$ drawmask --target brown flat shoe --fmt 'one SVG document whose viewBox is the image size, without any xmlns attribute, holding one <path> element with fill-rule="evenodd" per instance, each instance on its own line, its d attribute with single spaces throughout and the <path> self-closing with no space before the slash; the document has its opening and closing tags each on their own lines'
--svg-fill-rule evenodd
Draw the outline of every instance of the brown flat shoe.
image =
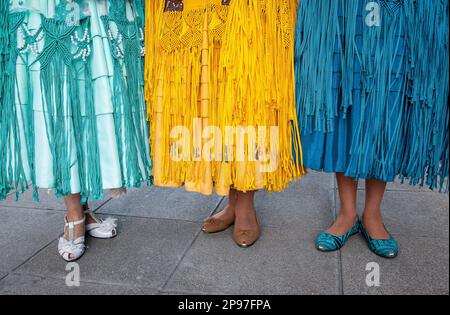
<svg viewBox="0 0 450 315">
<path fill-rule="evenodd" d="M 233 234 L 233 238 L 235 242 L 239 247 L 243 248 L 247 248 L 255 244 L 258 239 L 259 239 L 261 230 L 258 222 L 257 225 L 254 229 L 248 230 L 241 230 L 235 229 Z"/>
<path fill-rule="evenodd" d="M 209 234 L 221 232 L 226 230 L 231 226 L 234 224 L 234 219 L 232 220 L 227 221 L 219 219 L 212 217 L 211 217 L 204 221 L 202 228 L 202 231 Z"/>
</svg>

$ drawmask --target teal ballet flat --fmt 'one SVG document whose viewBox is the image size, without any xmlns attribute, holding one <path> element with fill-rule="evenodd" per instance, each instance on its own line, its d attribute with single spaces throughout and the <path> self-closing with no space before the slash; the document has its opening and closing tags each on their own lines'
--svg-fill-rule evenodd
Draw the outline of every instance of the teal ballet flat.
<svg viewBox="0 0 450 315">
<path fill-rule="evenodd" d="M 373 239 L 369 234 L 361 221 L 360 226 L 360 230 L 365 238 L 371 251 L 377 255 L 381 257 L 390 259 L 395 258 L 398 256 L 399 249 L 398 244 L 391 234 L 389 234 L 391 239 L 387 240 Z"/>
<path fill-rule="evenodd" d="M 359 218 L 354 227 L 348 232 L 342 236 L 337 236 L 324 232 L 320 234 L 317 238 L 316 243 L 316 247 L 319 251 L 326 252 L 330 252 L 338 250 L 342 248 L 350 237 L 359 233 L 360 229 L 359 225 Z"/>
</svg>

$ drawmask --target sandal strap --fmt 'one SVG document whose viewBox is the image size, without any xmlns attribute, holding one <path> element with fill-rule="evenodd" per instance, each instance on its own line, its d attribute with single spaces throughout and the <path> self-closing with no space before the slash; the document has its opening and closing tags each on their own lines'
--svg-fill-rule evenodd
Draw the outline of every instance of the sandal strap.
<svg viewBox="0 0 450 315">
<path fill-rule="evenodd" d="M 91 210 L 88 209 L 84 211 L 84 214 L 90 216 L 97 224 L 101 224 L 102 222 L 103 221 L 99 220 Z"/>
<path fill-rule="evenodd" d="M 65 219 L 65 228 L 68 227 L 69 229 L 69 240 L 74 241 L 75 236 L 75 232 L 74 230 L 76 225 L 80 225 L 85 223 L 86 219 L 85 215 L 83 218 L 83 219 L 76 221 L 69 222 L 67 219 L 67 216 Z"/>
<path fill-rule="evenodd" d="M 85 215 L 81 220 L 75 221 L 71 221 L 70 223 L 67 219 L 67 217 L 65 217 L 65 227 L 70 226 L 68 225 L 72 225 L 74 226 L 79 225 L 85 223 L 86 219 Z"/>
</svg>

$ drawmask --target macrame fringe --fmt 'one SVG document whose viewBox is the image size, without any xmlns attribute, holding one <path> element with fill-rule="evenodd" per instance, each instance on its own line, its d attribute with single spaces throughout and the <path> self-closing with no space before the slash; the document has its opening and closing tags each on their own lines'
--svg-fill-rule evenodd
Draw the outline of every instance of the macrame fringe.
<svg viewBox="0 0 450 315">
<path fill-rule="evenodd" d="M 16 64 L 18 57 L 15 49 L 11 49 L 11 47 L 17 47 L 17 30 L 24 20 L 25 14 L 14 14 L 6 18 L 8 22 L 4 24 L 9 29 L 1 31 L 8 35 L 3 36 L 6 40 L 7 46 L 3 47 L 2 56 L 5 56 L 2 63 L 2 93 L 1 97 L 0 140 L 0 199 L 4 199 L 11 190 L 16 190 L 16 196 L 27 189 L 29 184 L 26 178 L 24 161 L 22 159 L 22 151 L 21 130 L 26 137 L 32 135 L 29 129 L 33 127 L 32 115 L 25 108 L 16 106 L 15 100 L 16 94 Z M 27 156 L 29 160 L 34 155 L 31 149 Z M 19 125 L 19 119 L 25 123 L 22 130 Z M 32 163 L 28 167 L 33 168 Z"/>
<path fill-rule="evenodd" d="M 2 100 L 0 103 L 0 171 L 0 199 L 5 198 L 8 191 L 7 183 L 5 182 L 6 176 L 6 163 L 1 163 L 6 161 L 6 150 L 3 149 L 6 147 L 6 132 L 5 128 L 6 124 L 5 105 L 3 101 L 5 98 L 5 94 L 7 90 L 7 67 L 9 55 L 9 28 L 8 24 L 9 2 L 4 0 L 0 4 L 0 100 Z"/>
<path fill-rule="evenodd" d="M 333 131 L 333 122 L 338 113 L 337 100 L 333 92 L 333 80 L 337 80 L 331 71 L 334 67 L 336 49 L 340 52 L 342 48 L 338 40 L 341 34 L 338 17 L 340 1 L 307 1 L 299 1 L 295 49 L 296 92 L 299 122 L 301 129 L 310 132 L 314 130 L 324 132 Z"/>
<path fill-rule="evenodd" d="M 75 26 L 70 27 L 63 21 L 58 21 L 41 17 L 42 30 L 46 36 L 58 38 L 63 45 L 54 47 L 48 42 L 34 62 L 39 62 L 40 70 L 40 93 L 33 92 L 34 97 L 41 97 L 42 101 L 46 132 L 52 159 L 53 173 L 55 180 L 53 189 L 57 197 L 64 197 L 71 193 L 72 174 L 74 167 L 78 168 L 78 173 L 81 189 L 80 193 L 84 203 L 88 198 L 99 199 L 103 197 L 100 157 L 98 148 L 97 127 L 94 102 L 93 104 L 94 94 L 88 60 L 84 62 L 74 62 L 72 54 L 65 49 L 71 46 L 71 36 L 76 32 L 89 29 L 89 19 L 85 19 L 79 28 Z M 82 105 L 79 99 L 85 99 L 86 103 Z M 84 79 L 81 88 L 79 80 Z"/>
<path fill-rule="evenodd" d="M 192 8 L 185 7 L 183 11 L 164 11 L 163 1 L 156 1 L 154 8 L 147 7 L 147 13 L 155 23 L 148 30 L 148 38 L 156 31 L 156 43 L 148 39 L 146 73 L 146 95 L 149 105 L 148 115 L 151 122 L 151 144 L 153 156 L 153 174 L 156 185 L 173 187 L 185 185 L 187 190 L 211 194 L 214 188 L 219 195 L 227 195 L 230 188 L 247 191 L 265 188 L 271 191 L 281 191 L 290 181 L 303 175 L 300 139 L 296 119 L 294 89 L 294 77 L 293 58 L 293 36 L 296 5 L 295 0 L 273 1 L 251 0 L 245 5 L 238 1 L 231 1 L 231 5 L 221 5 L 219 1 L 210 1 L 208 5 Z M 253 161 L 252 152 L 245 150 L 243 161 L 210 161 L 204 157 L 203 147 L 206 142 L 214 143 L 213 149 L 205 154 L 226 159 L 229 154 L 236 157 L 235 145 L 231 148 L 226 146 L 226 127 L 276 127 L 280 129 L 277 161 L 278 167 L 272 172 L 259 172 L 260 162 Z M 181 145 L 171 138 L 171 132 L 178 126 L 187 127 L 189 140 Z M 207 139 L 202 136 L 201 131 L 211 126 L 219 128 L 222 145 L 218 144 L 217 135 Z M 181 148 L 191 147 L 181 161 L 174 161 L 173 153 L 185 152 Z M 259 154 L 268 150 L 271 143 L 256 142 Z M 201 128 L 200 133 L 196 133 L 196 128 Z M 249 144 L 246 137 L 245 148 Z M 197 119 L 198 127 L 193 123 Z"/>
<path fill-rule="evenodd" d="M 40 29 L 32 31 L 35 42 L 25 42 L 39 52 L 18 49 L 18 34 L 26 33 L 28 10 L 20 13 L 9 13 L 8 47 L 5 54 L 11 57 L 4 60 L 2 48 L 2 70 L 7 59 L 6 71 L 2 71 L 2 99 L 0 110 L 0 199 L 4 198 L 13 189 L 17 196 L 28 188 L 29 181 L 33 185 L 35 200 L 39 198 L 36 182 L 35 155 L 40 153 L 35 143 L 35 115 L 43 114 L 45 137 L 49 147 L 54 181 L 51 188 L 59 198 L 72 193 L 74 182 L 78 182 L 83 203 L 89 199 L 102 199 L 104 187 L 100 155 L 99 124 L 95 101 L 92 50 L 91 44 L 92 38 L 90 17 L 84 17 L 79 26 L 68 26 L 64 19 L 40 16 Z M 105 28 L 109 29 L 110 23 L 115 24 L 116 33 L 109 39 L 111 52 L 115 53 L 119 50 L 123 53 L 114 56 L 113 96 L 115 135 L 120 152 L 122 183 L 120 188 L 139 187 L 144 180 L 151 182 L 151 170 L 150 153 L 146 142 L 149 137 L 143 90 L 143 43 L 144 1 L 139 0 L 129 3 L 138 15 L 133 23 L 124 17 L 124 3 L 112 1 L 110 9 L 115 19 L 105 18 Z M 18 60 L 25 64 L 20 76 L 17 74 Z M 41 72 L 37 83 L 31 77 L 36 71 Z M 23 86 L 23 80 L 27 81 L 27 91 L 18 90 L 19 86 Z M 35 110 L 34 103 L 42 104 L 42 109 Z M 39 34 L 44 34 L 38 44 Z"/>
<path fill-rule="evenodd" d="M 382 9 L 381 27 L 370 27 L 365 25 L 364 9 L 368 1 L 300 1 L 299 5 L 296 44 L 297 109 L 302 133 L 319 133 L 339 132 L 333 128 L 337 118 L 355 120 L 346 175 L 358 178 L 372 178 L 389 181 L 398 176 L 403 180 L 409 179 L 411 184 L 428 185 L 431 189 L 448 190 L 449 145 L 448 124 L 449 115 L 448 100 L 448 1 L 431 2 L 406 0 L 394 14 Z M 358 38 L 357 29 L 359 24 L 363 30 L 362 36 Z M 344 16 L 345 22 L 339 17 Z"/>
<path fill-rule="evenodd" d="M 449 11 L 448 0 L 444 0 L 431 3 L 424 1 L 405 1 L 405 14 L 407 18 L 406 31 L 408 46 L 408 65 L 407 72 L 408 84 L 407 89 L 408 105 L 406 109 L 404 136 L 406 140 L 405 151 L 405 159 L 401 166 L 401 174 L 405 179 L 409 178 L 412 185 L 425 185 L 433 189 L 448 192 L 449 188 L 449 31 Z"/>
<path fill-rule="evenodd" d="M 102 19 L 107 33 L 113 32 L 110 25 L 117 25 L 119 28 L 119 36 L 123 36 L 122 43 L 116 42 L 112 42 L 111 51 L 118 52 L 120 48 L 120 57 L 114 58 L 113 63 L 114 69 L 113 88 L 114 121 L 117 134 L 120 135 L 118 145 L 121 166 L 124 180 L 123 184 L 123 188 L 139 187 L 143 181 L 147 181 L 151 184 L 151 178 L 146 174 L 151 174 L 152 165 L 150 160 L 142 157 L 150 157 L 150 153 L 148 149 L 149 128 L 146 117 L 146 106 L 144 98 L 144 68 L 142 51 L 144 47 L 135 45 L 139 40 L 143 42 L 144 26 L 139 21 L 144 21 L 142 15 L 136 21 L 135 30 L 139 30 L 139 33 L 134 35 L 128 32 L 126 27 L 122 27 L 129 22 L 117 20 L 105 15 Z M 134 2 L 137 12 L 143 12 L 144 8 L 141 1 Z M 143 167 L 145 173 L 140 172 Z"/>
</svg>

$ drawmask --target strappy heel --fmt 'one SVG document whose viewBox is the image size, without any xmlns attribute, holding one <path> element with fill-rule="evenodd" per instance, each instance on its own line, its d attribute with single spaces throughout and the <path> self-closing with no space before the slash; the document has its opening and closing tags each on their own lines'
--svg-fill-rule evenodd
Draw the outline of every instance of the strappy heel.
<svg viewBox="0 0 450 315">
<path fill-rule="evenodd" d="M 58 246 L 58 251 L 60 255 L 65 261 L 70 262 L 74 261 L 80 258 L 84 254 L 86 249 L 85 242 L 85 237 L 84 235 L 76 239 L 75 238 L 75 226 L 85 224 L 86 217 L 78 221 L 68 222 L 67 217 L 65 219 L 65 229 L 64 234 L 67 228 L 69 233 L 69 240 L 65 239 L 64 235 L 59 239 Z"/>
</svg>

